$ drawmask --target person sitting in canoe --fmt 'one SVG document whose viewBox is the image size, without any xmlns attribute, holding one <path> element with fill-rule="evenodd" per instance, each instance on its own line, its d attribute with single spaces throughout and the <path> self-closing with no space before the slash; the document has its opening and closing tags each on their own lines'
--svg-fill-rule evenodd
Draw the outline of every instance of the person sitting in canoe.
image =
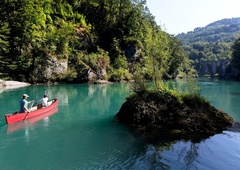
<svg viewBox="0 0 240 170">
<path fill-rule="evenodd" d="M 48 105 L 48 94 L 44 94 L 44 95 L 41 101 L 42 107 L 47 107 Z"/>
<path fill-rule="evenodd" d="M 33 100 L 28 102 L 27 99 L 29 96 L 27 94 L 23 94 L 22 97 L 22 99 L 20 101 L 20 108 L 19 113 L 21 113 L 30 112 L 27 106 L 29 106 L 27 105 L 35 100 Z"/>
</svg>

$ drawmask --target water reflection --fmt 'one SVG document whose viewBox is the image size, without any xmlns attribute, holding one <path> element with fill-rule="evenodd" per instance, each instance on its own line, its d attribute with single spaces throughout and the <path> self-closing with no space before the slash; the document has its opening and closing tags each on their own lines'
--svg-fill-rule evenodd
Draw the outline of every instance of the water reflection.
<svg viewBox="0 0 240 170">
<path fill-rule="evenodd" d="M 146 150 L 146 152 L 141 159 L 144 160 L 136 167 L 140 167 L 140 165 L 149 165 L 144 169 L 158 169 L 162 170 L 169 169 L 180 169 L 189 170 L 198 169 L 198 165 L 197 163 L 200 158 L 199 149 L 199 144 L 188 142 L 186 142 L 180 141 L 175 143 L 173 142 L 165 143 L 161 145 L 149 145 Z"/>
</svg>

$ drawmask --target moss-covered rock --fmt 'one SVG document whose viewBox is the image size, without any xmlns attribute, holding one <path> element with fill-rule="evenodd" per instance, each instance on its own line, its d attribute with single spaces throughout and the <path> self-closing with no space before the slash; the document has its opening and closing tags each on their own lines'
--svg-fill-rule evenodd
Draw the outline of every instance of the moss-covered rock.
<svg viewBox="0 0 240 170">
<path fill-rule="evenodd" d="M 202 139 L 207 138 L 215 134 L 220 133 L 225 130 L 229 127 L 231 127 L 234 121 L 228 114 L 223 111 L 219 110 L 212 106 L 205 100 L 201 100 L 201 97 L 197 96 L 191 97 L 187 95 L 182 97 L 180 102 L 179 98 L 169 93 L 150 92 L 146 93 L 140 93 L 129 98 L 127 100 L 122 106 L 116 116 L 120 122 L 122 122 L 128 125 L 138 132 L 143 135 L 144 138 L 152 142 L 156 142 L 164 140 L 186 139 L 187 140 L 197 141 Z"/>
</svg>

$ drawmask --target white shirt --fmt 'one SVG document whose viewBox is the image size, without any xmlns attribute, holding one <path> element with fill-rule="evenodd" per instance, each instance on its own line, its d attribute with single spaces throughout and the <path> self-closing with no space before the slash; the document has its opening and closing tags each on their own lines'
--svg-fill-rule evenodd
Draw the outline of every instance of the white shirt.
<svg viewBox="0 0 240 170">
<path fill-rule="evenodd" d="M 47 107 L 48 105 L 48 97 L 44 97 L 46 98 L 42 98 L 42 105 L 43 107 Z"/>
</svg>

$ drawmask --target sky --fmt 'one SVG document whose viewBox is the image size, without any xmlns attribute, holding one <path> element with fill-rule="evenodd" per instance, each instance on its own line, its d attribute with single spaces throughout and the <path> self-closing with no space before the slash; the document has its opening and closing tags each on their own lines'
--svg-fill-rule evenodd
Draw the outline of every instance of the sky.
<svg viewBox="0 0 240 170">
<path fill-rule="evenodd" d="M 193 30 L 198 27 L 204 27 L 211 23 L 222 19 L 240 17 L 240 0 L 147 0 L 147 5 L 152 15 L 155 16 L 155 21 L 160 25 L 163 30 L 171 34 L 176 35 L 180 33 L 186 33 Z"/>
</svg>

